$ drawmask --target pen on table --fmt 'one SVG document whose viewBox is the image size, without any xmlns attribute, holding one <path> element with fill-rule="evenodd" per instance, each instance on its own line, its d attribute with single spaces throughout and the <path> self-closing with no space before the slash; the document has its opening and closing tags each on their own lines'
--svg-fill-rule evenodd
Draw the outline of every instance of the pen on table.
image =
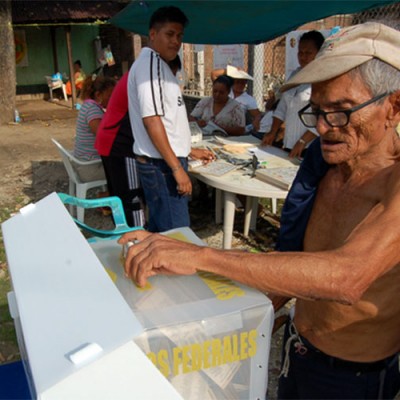
<svg viewBox="0 0 400 400">
<path fill-rule="evenodd" d="M 218 159 L 218 156 L 214 150 L 209 146 L 205 146 L 206 148 L 207 149 L 214 155 L 215 159 Z"/>
</svg>

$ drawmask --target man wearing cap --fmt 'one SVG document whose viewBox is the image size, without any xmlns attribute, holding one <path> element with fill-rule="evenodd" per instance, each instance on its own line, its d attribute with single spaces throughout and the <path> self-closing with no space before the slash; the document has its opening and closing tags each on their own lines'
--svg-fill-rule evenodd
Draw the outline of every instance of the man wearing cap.
<svg viewBox="0 0 400 400">
<path fill-rule="evenodd" d="M 284 86 L 283 90 L 305 83 L 312 84 L 311 102 L 299 112 L 300 117 L 307 126 L 316 127 L 320 136 L 311 145 L 285 203 L 281 223 L 280 252 L 254 254 L 238 251 L 224 251 L 186 244 L 145 232 L 133 232 L 125 235 L 120 241 L 137 240 L 141 242 L 131 248 L 126 259 L 125 272 L 143 287 L 148 278 L 156 274 L 193 274 L 200 270 L 219 274 L 269 293 L 297 299 L 293 320 L 287 324 L 284 342 L 284 352 L 278 397 L 282 399 L 393 399 L 400 388 L 399 356 L 400 344 L 400 251 L 400 140 L 395 130 L 400 120 L 400 32 L 385 25 L 371 22 L 346 28 L 329 37 L 315 59 Z"/>
</svg>

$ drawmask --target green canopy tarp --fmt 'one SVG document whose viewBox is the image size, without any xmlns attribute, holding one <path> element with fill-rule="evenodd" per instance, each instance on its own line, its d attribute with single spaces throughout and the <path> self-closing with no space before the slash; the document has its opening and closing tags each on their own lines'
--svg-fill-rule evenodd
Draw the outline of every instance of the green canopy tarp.
<svg viewBox="0 0 400 400">
<path fill-rule="evenodd" d="M 196 44 L 255 44 L 267 41 L 291 31 L 308 22 L 334 15 L 353 13 L 398 2 L 394 1 L 375 0 L 369 1 L 360 0 L 356 1 L 301 1 L 297 0 L 249 1 L 192 1 L 188 0 L 174 1 L 145 1 L 134 0 L 110 20 L 110 23 L 126 30 L 144 35 L 148 35 L 148 25 L 151 14 L 161 6 L 173 5 L 178 7 L 185 13 L 189 20 L 189 24 L 185 30 L 184 42 Z"/>
</svg>

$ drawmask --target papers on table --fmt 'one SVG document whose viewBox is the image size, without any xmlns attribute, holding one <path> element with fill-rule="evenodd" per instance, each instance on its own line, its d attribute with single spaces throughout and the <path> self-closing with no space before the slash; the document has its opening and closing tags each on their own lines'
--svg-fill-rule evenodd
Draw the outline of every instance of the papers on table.
<svg viewBox="0 0 400 400">
<path fill-rule="evenodd" d="M 205 135 L 211 136 L 209 135 L 220 134 L 226 136 L 228 135 L 226 131 L 222 128 L 213 122 L 211 121 L 209 121 L 206 126 L 202 128 L 203 134 L 203 135 L 207 136 Z"/>
<path fill-rule="evenodd" d="M 235 164 L 239 163 L 244 164 L 251 161 L 252 155 L 248 150 L 253 147 L 260 142 L 259 140 L 249 135 L 244 136 L 232 137 L 227 137 L 227 138 L 215 136 L 211 142 L 209 147 L 212 147 L 215 152 L 223 158 L 231 162 L 234 158 L 236 162 L 232 162 Z"/>
<path fill-rule="evenodd" d="M 265 160 L 271 157 L 271 156 L 280 157 L 286 159 L 288 159 L 288 153 L 281 149 L 273 146 L 264 146 L 262 147 L 255 147 L 249 148 L 249 151 L 255 154 L 259 160 Z"/>
<path fill-rule="evenodd" d="M 300 166 L 300 161 L 296 158 L 289 158 L 288 153 L 281 149 L 271 146 L 266 146 L 262 147 L 253 147 L 248 149 L 250 153 L 256 155 L 259 162 L 263 164 L 267 168 L 287 167 Z"/>
<path fill-rule="evenodd" d="M 283 150 L 272 146 L 266 146 L 262 147 L 254 147 L 248 150 L 256 155 L 263 168 L 258 168 L 255 174 L 256 178 L 279 187 L 285 190 L 289 190 L 298 171 L 300 162 L 297 158 L 289 158 L 287 153 Z"/>
<path fill-rule="evenodd" d="M 281 188 L 285 190 L 289 190 L 295 178 L 299 168 L 298 166 L 294 166 L 290 167 L 268 168 L 258 169 L 255 174 L 256 178 L 257 178 L 265 182 L 270 183 Z"/>
<path fill-rule="evenodd" d="M 257 156 L 258 166 L 255 177 L 263 181 L 274 185 L 285 190 L 291 189 L 290 188 L 299 168 L 300 162 L 297 158 L 289 158 L 288 153 L 281 149 L 271 146 L 257 147 L 260 141 L 252 136 L 247 135 L 236 137 L 214 137 L 212 141 L 207 141 L 207 148 L 211 148 L 220 158 L 230 162 L 226 163 L 221 160 L 218 163 L 214 162 L 203 166 L 201 161 L 195 161 L 196 164 L 190 165 L 191 172 L 206 173 L 219 176 L 226 174 L 229 170 L 228 165 L 233 164 L 232 171 L 235 166 L 249 166 L 253 155 Z"/>
<path fill-rule="evenodd" d="M 219 143 L 223 145 L 247 145 L 254 146 L 260 143 L 260 140 L 250 135 L 244 135 L 240 136 L 222 137 L 216 136 L 215 135 L 214 140 Z"/>
<path fill-rule="evenodd" d="M 191 141 L 192 145 L 194 143 L 200 142 L 202 139 L 203 134 L 202 130 L 197 123 L 197 122 L 193 121 L 195 122 L 189 122 L 189 125 L 191 133 Z"/>
<path fill-rule="evenodd" d="M 199 159 L 194 161 L 189 161 L 190 171 L 196 173 L 203 173 L 216 176 L 221 176 L 225 174 L 238 168 L 238 166 L 224 161 L 214 161 L 207 164 L 203 164 L 200 160 L 200 164 L 198 163 Z"/>
</svg>

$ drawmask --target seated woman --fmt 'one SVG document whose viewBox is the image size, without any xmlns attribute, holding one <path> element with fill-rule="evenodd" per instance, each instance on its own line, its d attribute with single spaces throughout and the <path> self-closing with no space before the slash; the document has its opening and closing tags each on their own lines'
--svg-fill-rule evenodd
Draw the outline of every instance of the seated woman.
<svg viewBox="0 0 400 400">
<path fill-rule="evenodd" d="M 83 161 L 100 160 L 100 156 L 94 146 L 97 131 L 111 95 L 116 83 L 113 78 L 91 76 L 85 79 L 82 89 L 82 99 L 84 100 L 78 115 L 76 127 L 75 145 L 73 154 L 77 158 Z M 85 182 L 94 180 L 105 179 L 104 169 L 101 162 L 88 168 L 88 166 L 83 166 L 76 165 L 80 178 Z"/>
<path fill-rule="evenodd" d="M 260 130 L 260 122 L 262 115 L 257 105 L 257 102 L 254 97 L 247 93 L 246 88 L 249 80 L 254 80 L 251 76 L 242 69 L 228 64 L 225 69 L 216 69 L 211 72 L 211 78 L 213 82 L 218 76 L 225 74 L 233 79 L 232 89 L 229 96 L 241 104 L 246 116 L 246 131 L 249 132 L 251 131 L 256 132 Z"/>
<path fill-rule="evenodd" d="M 217 125 L 216 129 L 220 128 L 229 135 L 234 136 L 239 136 L 245 134 L 245 114 L 240 104 L 236 101 L 230 98 L 229 95 L 234 81 L 229 77 L 225 75 L 220 75 L 213 83 L 213 92 L 212 97 L 208 97 L 200 100 L 191 113 L 189 117 L 189 121 L 196 121 L 198 125 L 202 128 L 206 127 L 209 122 L 211 122 Z"/>
<path fill-rule="evenodd" d="M 83 70 L 82 69 L 81 61 L 80 60 L 76 60 L 73 65 L 74 71 L 74 78 L 76 91 L 76 95 L 79 96 L 83 85 L 84 79 L 85 81 L 86 76 Z M 66 91 L 68 96 L 72 96 L 72 88 L 71 81 L 67 81 L 66 86 Z"/>
<path fill-rule="evenodd" d="M 276 98 L 275 94 L 271 89 L 268 94 L 269 95 L 265 103 L 265 112 L 260 122 L 260 129 L 256 132 L 251 132 L 251 134 L 261 140 L 262 140 L 266 132 L 269 132 L 272 126 L 273 120 L 273 114 L 280 100 Z M 272 144 L 274 147 L 282 148 L 283 144 L 284 125 L 278 131 L 276 138 Z"/>
</svg>

